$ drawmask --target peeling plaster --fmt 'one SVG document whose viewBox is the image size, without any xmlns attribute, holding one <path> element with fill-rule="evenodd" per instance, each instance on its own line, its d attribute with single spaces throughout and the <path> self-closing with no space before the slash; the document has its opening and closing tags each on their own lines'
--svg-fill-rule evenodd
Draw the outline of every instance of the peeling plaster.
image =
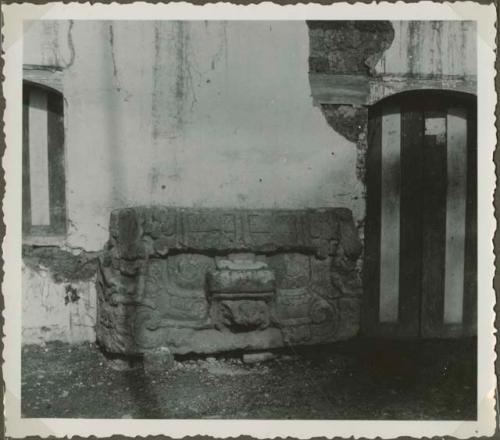
<svg viewBox="0 0 500 440">
<path fill-rule="evenodd" d="M 348 74 L 362 74 L 373 75 L 375 66 L 383 55 L 384 51 L 390 47 L 394 38 L 394 30 L 390 21 L 308 21 L 310 41 L 310 53 L 309 64 L 311 73 Z"/>
<path fill-rule="evenodd" d="M 352 142 L 357 142 L 360 136 L 365 133 L 367 128 L 366 113 L 365 108 L 361 106 L 341 105 L 331 105 L 325 104 L 321 106 L 322 111 L 331 127 L 339 133 Z"/>
<path fill-rule="evenodd" d="M 40 247 L 24 245 L 22 251 L 23 262 L 30 268 L 35 271 L 43 271 L 47 273 L 52 277 L 54 281 L 59 283 L 66 282 L 83 281 L 92 279 L 96 273 L 97 269 L 97 259 L 100 253 L 98 252 L 78 252 L 76 255 L 68 250 L 62 249 L 56 246 L 44 246 Z"/>
<path fill-rule="evenodd" d="M 333 105 L 323 104 L 321 108 L 326 120 L 333 129 L 350 141 L 355 143 L 357 151 L 356 172 L 356 176 L 361 182 L 365 183 L 365 168 L 366 170 L 365 160 L 367 145 L 368 117 L 368 108 L 363 106 L 339 105 Z"/>
<path fill-rule="evenodd" d="M 43 344 L 49 341 L 63 341 L 71 343 L 91 342 L 95 341 L 96 303 L 95 276 L 87 280 L 73 280 L 69 282 L 56 282 L 51 274 L 51 270 L 40 265 L 35 268 L 26 264 L 23 259 L 22 274 L 22 313 L 23 319 L 22 344 Z"/>
<path fill-rule="evenodd" d="M 379 63 L 385 51 L 392 45 L 395 34 L 393 26 L 390 21 L 308 21 L 310 46 L 309 67 L 309 73 L 363 75 L 372 76 L 376 74 L 375 66 Z M 328 123 L 333 129 L 355 145 L 357 150 L 356 163 L 356 178 L 365 185 L 365 158 L 367 146 L 368 108 L 361 106 L 334 104 L 321 104 L 321 110 Z"/>
</svg>

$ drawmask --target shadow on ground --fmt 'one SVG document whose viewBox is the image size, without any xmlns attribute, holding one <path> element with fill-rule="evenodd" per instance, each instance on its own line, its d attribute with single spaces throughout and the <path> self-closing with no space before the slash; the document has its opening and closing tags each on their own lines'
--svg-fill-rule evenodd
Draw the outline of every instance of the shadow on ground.
<svg viewBox="0 0 500 440">
<path fill-rule="evenodd" d="M 173 368 L 154 375 L 147 375 L 140 366 L 130 370 L 117 371 L 94 344 L 72 345 L 51 342 L 45 346 L 25 346 L 22 353 L 22 417 L 115 418 L 184 418 L 329 419 L 469 420 L 476 418 L 476 340 L 437 340 L 413 342 L 399 342 L 359 339 L 354 341 L 299 349 L 294 348 L 278 351 L 275 359 L 261 364 L 246 365 L 237 354 L 214 358 L 184 358 L 174 364 Z"/>
</svg>

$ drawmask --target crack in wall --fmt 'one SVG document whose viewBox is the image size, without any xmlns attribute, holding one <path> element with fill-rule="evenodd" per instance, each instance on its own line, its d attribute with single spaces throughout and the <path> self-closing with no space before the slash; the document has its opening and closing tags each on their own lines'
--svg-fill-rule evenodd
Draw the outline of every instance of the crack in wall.
<svg viewBox="0 0 500 440">
<path fill-rule="evenodd" d="M 74 63 L 76 57 L 76 53 L 74 44 L 73 39 L 73 33 L 72 35 L 74 24 L 74 20 L 69 20 L 69 24 L 68 28 L 67 37 L 68 46 L 70 51 L 70 57 L 69 61 L 66 62 L 64 66 L 65 69 L 69 69 Z"/>
</svg>

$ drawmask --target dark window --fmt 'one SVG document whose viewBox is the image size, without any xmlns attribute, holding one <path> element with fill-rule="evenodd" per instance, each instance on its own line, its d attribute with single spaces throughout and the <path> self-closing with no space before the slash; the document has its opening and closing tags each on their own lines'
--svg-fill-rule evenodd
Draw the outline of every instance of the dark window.
<svg viewBox="0 0 500 440">
<path fill-rule="evenodd" d="M 63 97 L 59 92 L 25 81 L 23 85 L 23 164 L 22 201 L 23 237 L 36 236 L 64 235 L 66 230 L 65 170 L 64 147 Z"/>
</svg>

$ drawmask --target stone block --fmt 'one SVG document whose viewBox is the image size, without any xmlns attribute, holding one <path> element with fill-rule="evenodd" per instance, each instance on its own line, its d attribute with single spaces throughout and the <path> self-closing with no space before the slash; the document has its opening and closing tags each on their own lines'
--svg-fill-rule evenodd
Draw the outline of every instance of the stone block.
<svg viewBox="0 0 500 440">
<path fill-rule="evenodd" d="M 304 325 L 299 325 L 282 327 L 281 331 L 283 335 L 283 339 L 286 346 L 291 346 L 295 345 L 306 344 L 311 341 L 312 335 L 311 330 L 311 326 L 307 324 L 302 324 Z"/>
<path fill-rule="evenodd" d="M 242 358 L 243 362 L 247 364 L 251 364 L 263 362 L 271 360 L 275 358 L 276 357 L 274 353 L 270 352 L 260 352 L 258 353 L 247 353 L 243 354 Z"/>
<path fill-rule="evenodd" d="M 148 262 L 148 268 L 144 283 L 144 299 L 156 309 L 161 321 L 178 320 L 186 324 L 201 325 L 205 320 L 208 313 L 208 301 L 204 289 L 206 271 L 214 266 L 213 258 L 203 256 L 195 256 L 200 258 L 196 258 L 192 255 L 184 254 L 186 264 L 180 263 L 183 259 L 178 256 L 170 256 L 166 259 L 153 259 Z M 193 269 L 190 265 L 193 261 L 197 263 Z"/>
<path fill-rule="evenodd" d="M 213 258 L 206 255 L 188 253 L 170 256 L 169 255 L 167 266 L 168 273 L 166 275 L 171 282 L 181 288 L 192 289 L 203 289 L 205 285 L 207 273 L 215 268 L 215 262 Z"/>
<path fill-rule="evenodd" d="M 310 302 L 309 307 L 309 316 L 313 324 L 334 323 L 338 320 L 338 310 L 335 304 L 318 297 L 316 297 Z"/>
<path fill-rule="evenodd" d="M 227 300 L 221 301 L 216 305 L 218 312 L 218 317 L 217 321 L 225 327 L 237 331 L 249 331 L 257 329 L 264 329 L 268 327 L 270 323 L 270 311 L 266 302 L 259 300 Z"/>
<path fill-rule="evenodd" d="M 120 257 L 126 260 L 134 260 L 145 256 L 144 253 L 143 243 L 141 241 L 142 231 L 138 216 L 136 211 L 132 209 L 126 209 L 119 212 L 117 216 L 117 225 L 116 223 L 117 230 L 116 234 Z"/>
<path fill-rule="evenodd" d="M 147 354 L 149 369 L 169 367 L 168 353 L 215 353 L 228 350 L 267 350 L 288 345 L 323 343 L 354 336 L 359 326 L 359 301 L 347 301 L 357 299 L 361 286 L 356 264 L 361 247 L 350 211 L 345 209 L 280 210 L 196 209 L 161 207 L 136 207 L 112 212 L 110 223 L 110 239 L 106 249 L 106 257 L 99 261 L 97 338 L 99 343 L 110 352 L 126 354 Z M 168 352 L 154 351 L 168 346 Z"/>
<path fill-rule="evenodd" d="M 243 253 L 239 253 L 237 254 L 229 254 L 228 259 L 224 258 L 216 258 L 216 267 L 221 270 L 225 269 L 232 270 L 251 270 L 266 269 L 267 265 L 265 261 L 257 260 L 258 257 L 253 254 Z"/>
<path fill-rule="evenodd" d="M 311 299 L 311 295 L 305 287 L 300 288 L 284 289 L 277 289 L 276 302 L 276 315 L 278 322 L 282 325 L 294 325 L 300 323 L 308 323 L 309 319 L 308 315 L 309 303 Z"/>
<path fill-rule="evenodd" d="M 287 253 L 285 254 L 274 255 L 268 258 L 270 267 L 273 269 L 276 275 L 277 288 L 288 289 L 308 286 L 310 279 L 310 259 L 308 255 L 296 253 Z"/>
<path fill-rule="evenodd" d="M 339 327 L 337 333 L 337 337 L 340 339 L 347 339 L 355 336 L 359 333 L 360 323 L 361 303 L 359 298 L 342 298 L 338 300 L 339 314 Z"/>
<path fill-rule="evenodd" d="M 317 239 L 322 239 L 326 240 L 336 238 L 337 236 L 337 225 L 335 215 L 334 217 L 330 211 L 311 211 L 308 216 L 310 228 L 310 237 Z"/>
<path fill-rule="evenodd" d="M 334 287 L 332 277 L 332 258 L 330 257 L 323 260 L 315 258 L 311 258 L 311 281 L 308 287 L 318 295 L 326 299 L 330 300 L 344 294 Z"/>
<path fill-rule="evenodd" d="M 275 277 L 272 271 L 264 269 L 254 270 L 238 269 L 212 271 L 207 273 L 207 281 L 209 292 L 232 293 L 232 292 L 245 293 L 271 292 L 275 290 Z"/>
</svg>

